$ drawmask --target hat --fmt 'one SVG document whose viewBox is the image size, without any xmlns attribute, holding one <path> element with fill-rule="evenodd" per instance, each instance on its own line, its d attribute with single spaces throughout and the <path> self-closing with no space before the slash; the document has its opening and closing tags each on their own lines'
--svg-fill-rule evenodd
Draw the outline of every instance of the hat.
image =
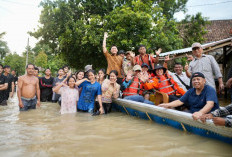
<svg viewBox="0 0 232 157">
<path fill-rule="evenodd" d="M 155 71 L 158 69 L 163 69 L 164 73 L 165 73 L 167 69 L 161 65 L 160 64 L 156 64 L 154 68 L 153 73 L 156 74 Z"/>
<path fill-rule="evenodd" d="M 86 65 L 85 68 L 85 72 L 90 71 L 88 70 L 92 70 L 92 65 Z"/>
<path fill-rule="evenodd" d="M 142 70 L 140 65 L 136 65 L 133 67 L 133 71 L 137 71 L 138 70 L 142 71 Z"/>
<path fill-rule="evenodd" d="M 130 54 L 131 51 L 127 51 L 126 50 L 125 55 Z"/>
<path fill-rule="evenodd" d="M 125 51 L 123 50 L 121 50 L 117 53 L 120 54 L 125 54 Z"/>
<path fill-rule="evenodd" d="M 204 74 L 200 72 L 197 72 L 192 74 L 192 78 L 190 79 L 193 79 L 195 77 L 200 77 L 205 78 Z"/>
<path fill-rule="evenodd" d="M 148 69 L 149 68 L 148 64 L 144 63 L 141 65 L 142 69 L 145 65 Z"/>
<path fill-rule="evenodd" d="M 199 43 L 197 42 L 192 44 L 192 48 L 193 48 L 197 47 L 202 48 L 202 45 Z"/>
</svg>

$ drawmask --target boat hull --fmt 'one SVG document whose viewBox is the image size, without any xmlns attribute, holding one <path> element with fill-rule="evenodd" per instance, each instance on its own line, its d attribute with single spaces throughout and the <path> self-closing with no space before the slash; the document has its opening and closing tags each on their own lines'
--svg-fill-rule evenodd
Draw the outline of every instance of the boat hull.
<svg viewBox="0 0 232 157">
<path fill-rule="evenodd" d="M 192 114 L 165 108 L 155 106 L 133 101 L 121 99 L 115 99 L 113 105 L 115 109 L 124 113 L 144 119 L 153 121 L 160 124 L 168 125 L 173 127 L 184 131 L 189 132 L 206 137 L 216 139 L 227 143 L 232 144 L 232 128 L 223 127 L 219 126 L 215 126 L 212 120 L 207 120 L 205 124 L 200 121 L 196 121 L 192 119 Z"/>
</svg>

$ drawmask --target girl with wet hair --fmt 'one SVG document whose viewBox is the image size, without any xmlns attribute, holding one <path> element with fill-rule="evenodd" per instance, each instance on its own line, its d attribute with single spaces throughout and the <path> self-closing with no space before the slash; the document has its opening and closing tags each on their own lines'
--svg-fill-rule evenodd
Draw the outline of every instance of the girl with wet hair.
<svg viewBox="0 0 232 157">
<path fill-rule="evenodd" d="M 105 71 L 106 73 L 105 69 L 101 69 L 98 71 L 97 82 L 99 82 L 101 85 L 105 79 Z"/>
<path fill-rule="evenodd" d="M 82 80 L 84 77 L 85 72 L 83 70 L 79 70 L 81 71 L 76 72 L 76 77 L 77 81 L 80 80 Z"/>
<path fill-rule="evenodd" d="M 118 73 L 116 70 L 111 70 L 109 74 L 109 79 L 105 79 L 102 84 L 102 103 L 105 113 L 106 114 L 110 112 L 111 112 L 112 104 L 112 98 L 116 98 L 115 99 L 119 97 L 120 87 L 121 86 L 117 83 L 117 79 Z M 96 114 L 100 107 L 99 103 L 100 102 L 96 101 L 95 106 Z"/>
<path fill-rule="evenodd" d="M 61 103 L 61 107 L 60 112 L 61 114 L 70 113 L 75 113 L 77 110 L 76 105 L 79 98 L 79 93 L 77 89 L 76 90 L 75 85 L 76 79 L 73 77 L 68 77 L 58 85 L 57 86 L 53 88 L 53 91 L 61 95 L 61 99 L 62 99 Z M 67 79 L 67 84 L 66 86 L 65 82 Z"/>
<path fill-rule="evenodd" d="M 80 88 L 82 88 L 82 90 L 79 101 L 78 102 L 77 109 L 81 111 L 90 112 L 88 113 L 93 113 L 94 107 L 95 98 L 96 96 L 99 103 L 99 110 L 102 115 L 104 112 L 102 105 L 102 96 L 101 85 L 97 82 L 96 81 L 95 76 L 96 74 L 94 70 L 89 70 L 88 73 L 88 78 L 83 79 L 76 82 L 76 85 Z"/>
</svg>

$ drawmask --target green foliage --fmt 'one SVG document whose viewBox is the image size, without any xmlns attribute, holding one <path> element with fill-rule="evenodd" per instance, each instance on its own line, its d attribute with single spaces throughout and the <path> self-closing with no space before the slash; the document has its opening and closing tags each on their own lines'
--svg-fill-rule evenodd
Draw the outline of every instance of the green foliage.
<svg viewBox="0 0 232 157">
<path fill-rule="evenodd" d="M 172 20 L 174 18 L 174 14 L 181 11 L 186 12 L 187 8 L 186 10 L 186 3 L 189 1 L 187 0 L 154 0 L 157 1 L 158 5 L 162 8 L 162 12 L 165 17 L 166 15 L 166 17 L 168 20 Z"/>
<path fill-rule="evenodd" d="M 41 67 L 47 67 L 47 56 L 45 52 L 42 51 L 36 56 L 35 61 L 36 66 Z"/>
<path fill-rule="evenodd" d="M 28 52 L 28 63 L 35 64 L 35 56 L 34 52 L 33 52 L 31 47 L 29 46 L 30 47 L 26 47 L 26 49 L 23 53 L 23 57 L 26 63 L 27 54 L 27 50 Z"/>
<path fill-rule="evenodd" d="M 40 18 L 41 25 L 36 32 L 29 33 L 40 40 L 34 49 L 36 56 L 42 50 L 45 52 L 48 58 L 48 66 L 58 69 L 54 64 L 57 64 L 53 57 L 58 55 L 62 56 L 62 60 L 72 67 L 78 69 L 82 69 L 87 64 L 93 64 L 94 67 L 105 67 L 106 63 L 102 51 L 102 42 L 104 32 L 108 32 L 109 36 L 107 40 L 108 50 L 111 45 L 117 45 L 119 49 L 138 51 L 135 49 L 138 45 L 143 44 L 147 46 L 147 52 L 151 53 L 161 47 L 164 52 L 179 49 L 191 42 L 189 35 L 194 34 L 199 30 L 191 27 L 193 32 L 186 32 L 186 36 L 182 38 L 177 27 L 177 23 L 173 17 L 176 12 L 182 11 L 186 11 L 186 6 L 187 0 L 113 0 L 109 1 L 103 0 L 88 1 L 84 0 L 45 0 L 40 4 L 43 8 Z M 205 19 L 201 19 L 200 16 L 196 15 L 195 19 L 201 21 L 201 25 Z M 201 40 L 203 34 L 197 34 Z M 186 18 L 186 22 L 191 19 Z M 189 28 L 187 31 L 191 31 Z"/>
<path fill-rule="evenodd" d="M 4 65 L 8 65 L 12 67 L 11 68 L 12 70 L 16 70 L 17 71 L 19 75 L 23 75 L 25 72 L 25 58 L 22 57 L 15 53 L 7 55 L 4 59 Z"/>
<path fill-rule="evenodd" d="M 187 15 L 184 20 L 182 20 L 180 24 L 181 24 L 180 28 L 182 31 L 181 37 L 183 38 L 184 43 L 184 47 L 190 47 L 192 43 L 196 42 L 203 43 L 205 40 L 206 39 L 202 36 L 205 35 L 207 33 L 206 26 L 206 25 L 210 23 L 206 20 L 208 19 L 204 17 L 202 17 L 201 13 L 197 13 L 194 17 L 194 14 L 193 16 Z"/>
<path fill-rule="evenodd" d="M 7 45 L 7 42 L 2 40 L 3 36 L 7 33 L 6 32 L 2 32 L 1 34 L 0 32 L 0 59 L 2 60 L 7 54 L 8 52 L 9 54 L 9 49 Z"/>
</svg>

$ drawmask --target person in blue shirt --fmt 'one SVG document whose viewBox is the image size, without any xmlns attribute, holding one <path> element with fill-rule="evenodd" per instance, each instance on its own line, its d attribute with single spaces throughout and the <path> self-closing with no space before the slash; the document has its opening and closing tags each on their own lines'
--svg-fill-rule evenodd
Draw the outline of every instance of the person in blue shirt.
<svg viewBox="0 0 232 157">
<path fill-rule="evenodd" d="M 82 88 L 82 91 L 77 105 L 77 109 L 83 111 L 88 111 L 89 113 L 93 113 L 94 108 L 95 98 L 97 97 L 100 107 L 99 112 L 100 110 L 100 114 L 103 114 L 104 112 L 104 110 L 102 106 L 102 95 L 101 86 L 97 81 L 96 83 L 95 76 L 95 71 L 93 70 L 89 70 L 87 76 L 88 74 L 88 78 L 85 78 L 76 82 L 76 85 L 80 87 L 78 88 Z"/>
<path fill-rule="evenodd" d="M 193 119 L 197 120 L 198 119 L 204 114 L 208 113 L 215 110 L 219 108 L 219 105 L 215 89 L 214 88 L 210 86 L 205 84 L 206 82 L 205 77 L 202 73 L 198 72 L 197 72 L 192 75 L 192 80 L 193 88 L 189 89 L 180 99 L 169 103 L 160 104 L 159 106 L 162 107 L 168 108 L 172 108 L 180 106 L 184 104 L 188 104 L 190 109 L 189 112 L 192 113 L 193 113 Z"/>
</svg>

